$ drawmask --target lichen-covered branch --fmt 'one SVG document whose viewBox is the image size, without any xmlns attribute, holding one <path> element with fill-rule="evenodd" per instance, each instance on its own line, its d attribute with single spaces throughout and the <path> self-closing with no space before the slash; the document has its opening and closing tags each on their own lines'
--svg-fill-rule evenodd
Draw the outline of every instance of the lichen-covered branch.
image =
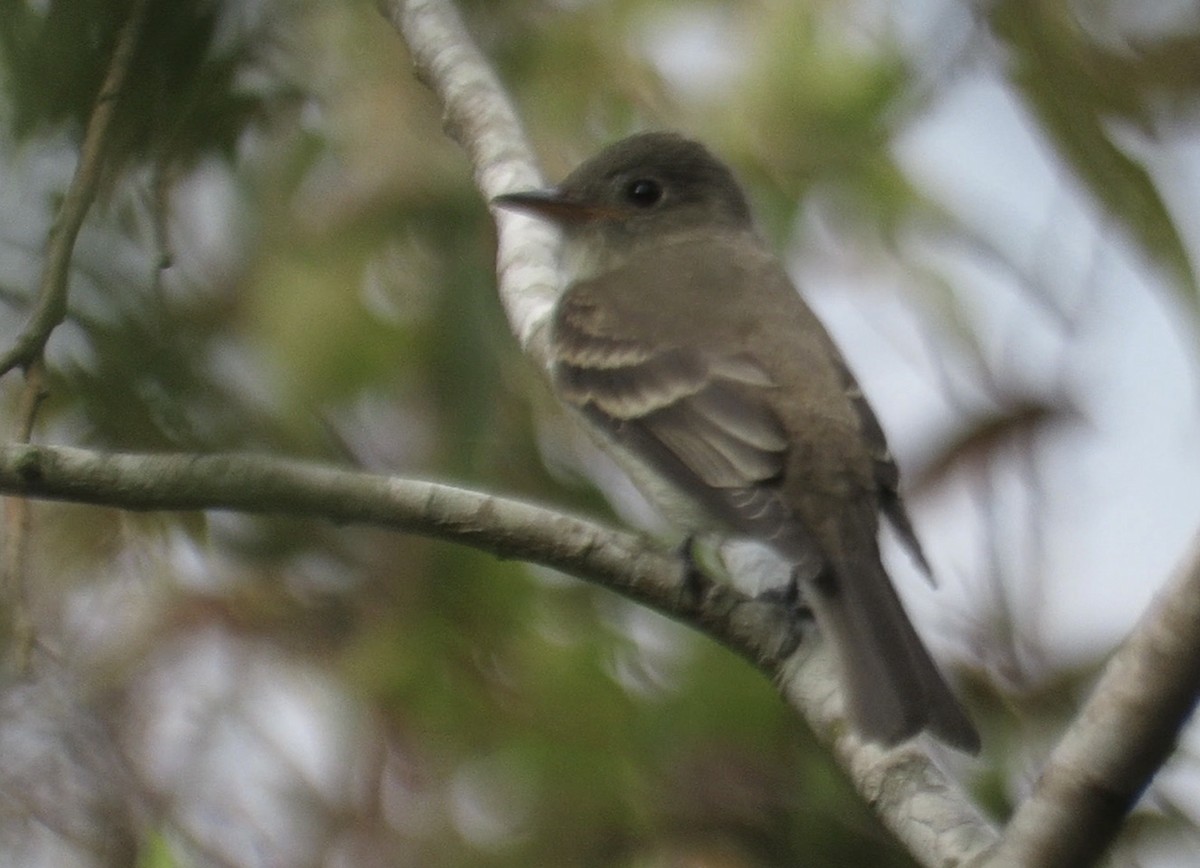
<svg viewBox="0 0 1200 868">
<path fill-rule="evenodd" d="M 959 865 L 977 856 L 995 841 L 995 832 L 956 785 L 949 781 L 924 752 L 914 745 L 888 752 L 860 742 L 845 726 L 827 652 L 815 642 L 781 665 L 765 666 L 792 704 L 804 714 L 820 738 L 829 743 L 861 792 L 902 842 L 926 865 Z M 540 176 L 516 115 L 499 81 L 464 29 L 453 5 L 443 0 L 387 0 L 381 3 L 385 15 L 399 28 L 408 45 L 420 77 L 441 99 L 448 132 L 463 146 L 473 163 L 477 184 L 485 198 L 516 189 L 540 185 Z M 514 332 L 527 352 L 544 366 L 548 363 L 541 337 L 559 283 L 553 239 L 542 225 L 515 215 L 496 214 L 499 236 L 498 269 L 501 296 Z"/>
<path fill-rule="evenodd" d="M 798 644 L 791 620 L 776 605 L 754 600 L 723 584 L 707 583 L 697 590 L 695 576 L 685 582 L 684 566 L 678 557 L 655 549 L 637 534 L 608 528 L 591 521 L 526 502 L 428 481 L 381 476 L 289 460 L 249 454 L 191 455 L 104 453 L 73 448 L 12 444 L 0 446 L 0 493 L 141 511 L 228 510 L 251 513 L 300 516 L 393 529 L 461 543 L 506 558 L 538 563 L 600 584 L 700 629 L 772 672 Z"/>
<path fill-rule="evenodd" d="M 503 193 L 542 186 L 542 178 L 516 112 L 491 67 L 468 36 L 455 10 L 443 2 L 381 2 L 383 12 L 405 37 L 419 78 L 440 98 L 446 132 L 464 148 L 474 168 L 476 184 L 486 200 Z M 549 364 L 543 335 L 551 307 L 559 289 L 554 231 L 542 223 L 509 211 L 495 213 L 498 235 L 497 269 L 501 299 L 513 331 L 525 352 L 544 366 Z"/>
<path fill-rule="evenodd" d="M 225 510 L 313 517 L 343 523 L 369 524 L 458 542 L 504 557 L 542 564 L 609 588 L 704 632 L 751 661 L 784 690 L 836 754 L 866 799 L 924 865 L 961 865 L 991 844 L 995 834 L 960 791 L 915 744 L 888 751 L 861 742 L 845 728 L 830 659 L 820 642 L 807 639 L 798 650 L 792 617 L 774 605 L 750 598 L 724 584 L 707 582 L 698 591 L 677 557 L 652 548 L 639 536 L 528 503 L 426 481 L 385 477 L 257 455 L 163 455 L 109 454 L 71 448 L 13 444 L 0 447 L 0 493 L 104 505 L 131 510 Z"/>
</svg>

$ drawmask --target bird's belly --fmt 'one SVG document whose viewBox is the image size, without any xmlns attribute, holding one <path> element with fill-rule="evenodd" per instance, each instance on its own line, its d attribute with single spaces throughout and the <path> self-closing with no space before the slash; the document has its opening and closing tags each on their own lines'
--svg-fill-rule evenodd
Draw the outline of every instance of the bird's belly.
<svg viewBox="0 0 1200 868">
<path fill-rule="evenodd" d="M 600 446 L 608 453 L 655 509 L 673 526 L 686 535 L 697 535 L 718 533 L 724 535 L 728 533 L 715 518 L 710 515 L 698 501 L 686 495 L 680 487 L 670 480 L 655 467 L 619 441 L 589 423 L 588 428 L 600 442 Z"/>
<path fill-rule="evenodd" d="M 795 564 L 769 544 L 739 535 L 708 513 L 699 502 L 689 497 L 675 484 L 653 466 L 612 436 L 580 417 L 585 428 L 663 518 L 678 531 L 680 540 L 688 538 L 699 548 L 693 552 L 707 573 L 711 565 L 717 568 L 711 577 L 726 581 L 744 593 L 753 596 L 768 590 L 786 586 L 798 569 L 801 578 L 805 578 L 818 567 L 814 558 L 805 557 Z"/>
</svg>

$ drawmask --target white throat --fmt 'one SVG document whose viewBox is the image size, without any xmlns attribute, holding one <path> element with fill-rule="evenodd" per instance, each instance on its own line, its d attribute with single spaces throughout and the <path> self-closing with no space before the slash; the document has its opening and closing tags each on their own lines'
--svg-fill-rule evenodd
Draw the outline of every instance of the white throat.
<svg viewBox="0 0 1200 868">
<path fill-rule="evenodd" d="M 563 235 L 560 256 L 560 263 L 567 285 L 592 279 L 620 267 L 626 262 L 633 251 L 631 246 L 607 244 L 600 233 L 589 233 Z"/>
<path fill-rule="evenodd" d="M 616 239 L 606 238 L 602 230 L 569 234 L 563 233 L 560 251 L 560 266 L 566 280 L 566 285 L 595 278 L 624 266 L 631 258 L 644 252 L 649 248 L 659 248 L 683 241 L 690 241 L 698 234 L 696 229 L 685 229 L 665 235 L 632 235 Z"/>
</svg>

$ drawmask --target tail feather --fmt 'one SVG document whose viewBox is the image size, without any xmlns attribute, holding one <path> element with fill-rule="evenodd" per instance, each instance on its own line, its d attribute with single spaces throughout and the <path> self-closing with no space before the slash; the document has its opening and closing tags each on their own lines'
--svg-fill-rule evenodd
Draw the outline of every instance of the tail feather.
<svg viewBox="0 0 1200 868">
<path fill-rule="evenodd" d="M 864 736 L 891 746 L 926 729 L 948 744 L 975 754 L 981 746 L 977 731 L 951 691 L 916 632 L 880 560 L 873 530 L 856 533 L 852 528 L 847 531 L 858 538 L 845 539 L 823 575 L 813 582 L 807 595 L 820 627 L 834 648 L 848 698 L 848 712 Z"/>
</svg>

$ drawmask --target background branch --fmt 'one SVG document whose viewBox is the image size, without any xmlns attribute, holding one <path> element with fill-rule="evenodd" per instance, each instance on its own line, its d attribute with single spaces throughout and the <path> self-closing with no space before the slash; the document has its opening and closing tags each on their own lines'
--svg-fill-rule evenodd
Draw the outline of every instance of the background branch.
<svg viewBox="0 0 1200 868">
<path fill-rule="evenodd" d="M 19 365 L 26 366 L 40 356 L 54 328 L 62 322 L 67 312 L 68 276 L 76 238 L 96 195 L 102 173 L 104 157 L 116 106 L 124 86 L 146 15 L 147 0 L 134 0 L 119 31 L 111 60 L 85 129 L 78 163 L 62 202 L 49 231 L 45 263 L 40 280 L 36 307 L 28 322 L 13 344 L 0 358 L 0 377 Z"/>
<path fill-rule="evenodd" d="M 1185 565 L 1160 593 L 1127 640 L 1111 658 L 1087 702 L 1044 766 L 1033 794 L 1019 805 L 989 865 L 1034 868 L 1070 868 L 1094 864 L 1115 838 L 1122 820 L 1174 750 L 1179 733 L 1193 712 L 1200 687 L 1200 542 L 1196 542 Z"/>
<path fill-rule="evenodd" d="M 13 435 L 18 442 L 30 442 L 40 406 L 46 395 L 46 376 L 43 352 L 50 335 L 66 316 L 70 265 L 78 233 L 96 196 L 118 98 L 123 90 L 146 15 L 147 0 L 134 0 L 120 29 L 109 65 L 88 117 L 78 161 L 67 190 L 50 227 L 34 312 L 9 349 L 0 356 L 0 377 L 21 365 L 26 372 L 17 414 L 17 429 Z M 16 671 L 27 672 L 36 635 L 24 585 L 31 524 L 29 505 L 18 498 L 7 503 L 4 512 L 5 545 L 0 561 L 0 587 L 11 610 L 13 658 Z"/>
<path fill-rule="evenodd" d="M 0 557 L 0 588 L 11 613 L 13 667 L 20 673 L 28 673 L 36 637 L 28 599 L 25 577 L 32 519 L 29 502 L 22 498 L 7 498 L 4 510 L 4 545 Z M 44 361 L 39 356 L 27 366 L 17 411 L 17 430 L 14 434 L 14 441 L 27 444 L 31 440 L 39 407 L 46 396 Z"/>
</svg>

